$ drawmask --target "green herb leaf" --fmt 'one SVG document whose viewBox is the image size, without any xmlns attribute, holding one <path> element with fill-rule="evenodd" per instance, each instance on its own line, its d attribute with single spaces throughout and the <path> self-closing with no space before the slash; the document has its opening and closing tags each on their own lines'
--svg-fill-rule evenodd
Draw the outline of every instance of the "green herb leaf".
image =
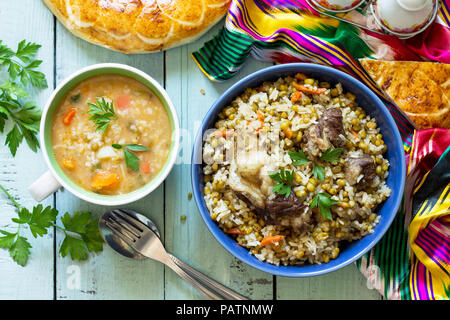
<svg viewBox="0 0 450 320">
<path fill-rule="evenodd" d="M 82 240 L 84 241 L 89 252 L 93 252 L 97 253 L 102 251 L 103 249 L 103 243 L 104 243 L 103 239 L 100 234 L 98 227 L 98 219 L 92 219 L 94 220 L 90 220 L 86 227 L 85 232 L 86 233 L 81 234 Z"/>
<path fill-rule="evenodd" d="M 343 150 L 342 148 L 338 148 L 332 149 L 334 148 L 330 147 L 321 155 L 320 159 L 329 162 L 335 162 L 339 161 L 339 156 L 342 152 Z"/>
<path fill-rule="evenodd" d="M 10 255 L 14 261 L 18 264 L 22 266 L 26 265 L 30 254 L 30 250 L 29 249 L 33 247 L 31 245 L 25 237 L 19 236 L 18 236 L 16 241 L 10 246 L 9 251 Z"/>
<path fill-rule="evenodd" d="M 330 220 L 334 220 L 332 218 L 331 210 L 330 210 L 332 206 L 338 203 L 339 202 L 331 198 L 330 194 L 325 193 L 318 193 L 312 200 L 309 207 L 313 208 L 318 207 L 319 209 L 320 214 L 325 218 Z"/>
<path fill-rule="evenodd" d="M 49 206 L 45 208 L 41 205 L 35 206 L 31 212 L 27 209 L 19 205 L 11 196 L 1 184 L 0 188 L 5 193 L 18 209 L 18 217 L 11 220 L 19 225 L 17 233 L 11 233 L 4 230 L 0 230 L 0 248 L 8 249 L 11 256 L 15 262 L 24 267 L 28 260 L 31 246 L 26 238 L 20 235 L 21 225 L 27 224 L 32 234 L 35 238 L 47 234 L 48 228 L 54 226 L 65 233 L 65 238 L 61 246 L 59 251 L 63 257 L 70 255 L 73 260 L 86 260 L 88 256 L 88 252 L 99 252 L 103 250 L 103 240 L 98 229 L 98 219 L 92 219 L 90 212 L 77 212 L 71 216 L 68 212 L 60 219 L 65 228 L 54 225 L 59 211 Z M 75 233 L 77 237 L 73 236 L 67 233 Z"/>
<path fill-rule="evenodd" d="M 59 254 L 60 253 L 62 257 L 66 257 L 69 253 L 72 260 L 78 260 L 80 261 L 87 260 L 88 256 L 88 252 L 85 243 L 82 239 L 80 239 L 67 235 L 66 236 L 63 241 L 59 250 Z"/>
<path fill-rule="evenodd" d="M 101 100 L 99 99 L 96 100 L 96 104 L 88 103 L 90 109 L 87 113 L 93 115 L 88 119 L 94 122 L 97 127 L 95 131 L 100 131 L 104 133 L 108 127 L 110 122 L 117 119 L 112 102 L 107 102 L 103 97 Z"/>
<path fill-rule="evenodd" d="M 99 252 L 103 250 L 103 240 L 98 229 L 98 219 L 91 219 L 91 212 L 76 212 L 72 217 L 67 213 L 63 216 L 61 220 L 67 231 L 78 234 L 80 238 L 73 237 L 66 233 L 66 236 L 60 248 L 60 253 L 62 257 L 66 257 L 70 252 L 71 260 L 86 260 L 88 256 L 88 252 Z"/>
<path fill-rule="evenodd" d="M 32 215 L 30 211 L 28 209 L 21 207 L 20 209 L 19 207 L 18 214 L 19 218 L 12 218 L 11 220 L 16 223 L 21 224 L 27 224 L 30 220 Z"/>
<path fill-rule="evenodd" d="M 81 234 L 86 232 L 86 227 L 90 220 L 91 214 L 90 212 L 78 212 L 80 211 L 73 213 L 73 216 L 70 216 L 70 214 L 66 212 L 62 218 L 61 217 L 61 222 L 62 222 L 66 230 L 72 232 Z"/>
<path fill-rule="evenodd" d="M 112 147 L 116 149 L 121 149 L 123 148 L 124 152 L 125 159 L 127 167 L 137 171 L 139 170 L 139 165 L 140 159 L 131 151 L 137 152 L 146 151 L 149 149 L 148 148 L 142 145 L 136 144 L 128 144 L 124 146 L 124 148 L 122 145 L 118 144 L 113 144 Z"/>
<path fill-rule="evenodd" d="M 292 190 L 291 188 L 292 186 L 294 171 L 289 171 L 281 169 L 279 172 L 274 172 L 269 174 L 269 177 L 273 180 L 280 183 L 274 186 L 272 191 L 281 195 L 285 195 L 286 199 L 290 194 Z"/>
<path fill-rule="evenodd" d="M 294 160 L 293 163 L 295 165 L 301 165 L 310 162 L 310 161 L 302 150 L 298 150 L 300 151 L 288 152 L 288 153 L 291 159 Z"/>
<path fill-rule="evenodd" d="M 314 177 L 322 181 L 325 179 L 325 169 L 319 165 L 318 165 L 314 163 L 313 169 L 313 173 Z"/>
<path fill-rule="evenodd" d="M 35 43 L 28 42 L 28 43 L 24 40 L 18 44 L 18 48 L 16 53 L 16 57 L 23 61 L 25 63 L 29 63 L 31 60 L 35 55 L 41 46 Z"/>
<path fill-rule="evenodd" d="M 29 95 L 27 91 L 21 86 L 20 85 L 10 81 L 8 81 L 0 85 L 0 89 L 6 94 L 10 97 L 9 98 L 13 100 L 17 100 L 21 98 L 25 98 L 29 97 Z"/>
<path fill-rule="evenodd" d="M 23 139 L 23 135 L 18 126 L 14 124 L 14 126 L 11 130 L 7 135 L 6 138 L 5 143 L 9 148 L 12 155 L 15 156 L 18 148 Z"/>
<path fill-rule="evenodd" d="M 148 149 L 148 148 L 142 145 L 136 144 L 127 144 L 129 145 L 124 146 L 128 149 L 132 151 L 136 151 L 138 152 L 143 151 L 147 151 Z"/>
<path fill-rule="evenodd" d="M 42 88 L 46 88 L 48 85 L 44 74 L 35 70 L 43 62 L 40 60 L 33 60 L 34 57 L 38 50 L 41 46 L 37 44 L 23 40 L 18 44 L 18 48 L 16 52 L 13 51 L 5 45 L 0 45 L 0 65 L 7 65 L 9 75 L 12 80 L 19 78 L 23 85 L 27 85 L 29 81 L 35 87 Z"/>
<path fill-rule="evenodd" d="M 39 130 L 41 111 L 31 102 L 25 102 L 24 99 L 28 99 L 30 95 L 23 86 L 30 82 L 34 86 L 40 88 L 48 87 L 44 74 L 35 70 L 41 64 L 42 60 L 32 60 L 40 46 L 34 43 L 24 41 L 18 44 L 17 52 L 15 52 L 0 42 L 0 65 L 8 66 L 9 80 L 0 85 L 0 132 L 3 132 L 6 120 L 11 120 L 14 124 L 13 128 L 7 135 L 6 142 L 13 156 L 15 155 L 18 147 L 24 138 L 30 148 L 36 152 L 39 147 L 39 142 L 35 135 Z M 21 83 L 15 83 L 16 79 L 20 79 Z"/>
<path fill-rule="evenodd" d="M 0 237 L 0 248 L 10 248 L 13 244 L 17 235 L 17 233 L 12 233 L 2 230 L 0 230 L 0 233 L 4 235 L 5 236 Z"/>
<path fill-rule="evenodd" d="M 57 214 L 58 216 L 58 211 L 48 206 L 45 208 L 40 204 L 33 208 L 33 209 L 30 221 L 28 223 L 31 232 L 34 237 L 41 236 L 41 237 L 46 234 L 49 227 L 53 226 L 53 224 L 56 220 Z"/>
<path fill-rule="evenodd" d="M 139 158 L 132 152 L 127 149 L 124 149 L 124 151 L 125 159 L 127 167 L 137 171 L 139 170 Z"/>
</svg>

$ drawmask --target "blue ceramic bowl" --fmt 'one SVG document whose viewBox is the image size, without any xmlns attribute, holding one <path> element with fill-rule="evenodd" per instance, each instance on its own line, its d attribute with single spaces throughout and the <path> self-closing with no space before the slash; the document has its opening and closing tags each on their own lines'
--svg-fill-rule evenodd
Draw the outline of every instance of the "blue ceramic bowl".
<svg viewBox="0 0 450 320">
<path fill-rule="evenodd" d="M 402 142 L 398 129 L 390 113 L 377 96 L 363 84 L 354 78 L 340 71 L 320 65 L 304 63 L 293 63 L 273 66 L 256 72 L 240 80 L 225 92 L 214 104 L 205 117 L 196 138 L 193 149 L 191 171 L 192 184 L 194 197 L 202 217 L 210 231 L 219 242 L 223 246 L 238 259 L 255 268 L 275 275 L 293 277 L 303 277 L 319 275 L 337 270 L 357 260 L 375 245 L 383 236 L 391 224 L 399 207 L 403 193 L 405 177 L 405 161 Z M 207 129 L 213 128 L 219 112 L 228 105 L 247 88 L 257 87 L 264 81 L 273 81 L 281 77 L 295 74 L 301 72 L 318 79 L 332 84 L 341 83 L 345 91 L 349 91 L 356 95 L 358 104 L 372 117 L 376 118 L 387 147 L 387 158 L 390 163 L 389 175 L 386 183 L 392 191 L 391 195 L 376 212 L 382 217 L 372 233 L 357 241 L 343 244 L 340 255 L 335 259 L 327 263 L 319 265 L 277 266 L 260 261 L 223 232 L 210 217 L 210 214 L 203 199 L 204 184 L 201 159 L 202 159 L 202 136 Z"/>
</svg>

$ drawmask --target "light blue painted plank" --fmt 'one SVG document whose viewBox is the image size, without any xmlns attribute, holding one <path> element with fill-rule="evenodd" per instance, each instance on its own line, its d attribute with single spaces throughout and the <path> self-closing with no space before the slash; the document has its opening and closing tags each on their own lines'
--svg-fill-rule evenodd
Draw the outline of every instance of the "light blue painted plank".
<svg viewBox="0 0 450 320">
<path fill-rule="evenodd" d="M 161 264 L 149 260 L 143 261 L 136 261 L 122 257 L 105 246 L 104 252 L 83 263 L 75 263 L 66 258 L 57 257 L 57 299 L 162 299 L 164 295 L 164 269 Z M 57 32 L 56 70 L 58 83 L 70 74 L 85 66 L 97 63 L 114 62 L 127 64 L 138 68 L 149 74 L 162 84 L 163 80 L 164 66 L 162 53 L 128 56 L 93 45 L 74 37 L 58 23 Z M 139 211 L 151 218 L 159 226 L 160 230 L 164 230 L 163 193 L 162 185 L 150 195 L 144 199 L 125 207 Z M 90 210 L 98 216 L 109 208 L 89 204 L 73 196 L 66 191 L 59 191 L 57 195 L 57 208 L 62 211 Z M 79 288 L 73 288 L 73 274 L 79 270 L 81 279 Z M 63 239 L 59 233 L 56 238 L 58 247 Z"/>
<path fill-rule="evenodd" d="M 342 269 L 325 275 L 307 278 L 303 278 L 295 279 L 291 278 L 277 277 L 277 299 L 321 300 L 319 299 L 336 300 L 374 300 L 381 299 L 381 295 L 376 291 L 368 288 L 366 280 L 354 264 L 352 264 Z"/>
<path fill-rule="evenodd" d="M 53 299 L 53 231 L 42 238 L 34 239 L 28 229 L 23 234 L 27 236 L 32 246 L 30 260 L 25 268 L 17 265 L 10 257 L 6 250 L 0 248 L 0 299 Z M 51 88 L 53 81 L 53 20 L 51 15 L 38 0 L 23 0 L 21 1 L 1 1 L 0 6 L 0 40 L 15 50 L 19 42 L 24 39 L 41 44 L 37 58 L 44 61 L 39 70 L 44 72 Z M 3 145 L 9 127 L 7 127 L 4 134 L 0 134 L 0 182 L 23 207 L 31 208 L 36 204 L 26 189 L 46 168 L 40 151 L 34 154 L 24 142 L 13 159 L 7 147 Z M 8 227 L 11 223 L 11 218 L 17 216 L 16 211 L 9 200 L 0 191 L 0 228 Z M 50 89 L 33 91 L 33 98 L 38 106 L 43 106 L 52 89 Z M 6 73 L 0 73 L 0 82 L 6 81 L 7 77 Z M 51 201 L 45 201 L 45 205 L 51 204 Z M 12 227 L 9 231 L 16 231 Z"/>
<path fill-rule="evenodd" d="M 268 64 L 250 61 L 238 76 L 229 81 L 219 84 L 213 83 L 205 76 L 201 72 L 189 54 L 199 48 L 203 42 L 211 38 L 216 34 L 222 26 L 218 25 L 195 43 L 167 51 L 166 56 L 166 87 L 169 94 L 172 98 L 180 117 L 183 136 L 181 155 L 182 163 L 175 166 L 167 180 L 166 187 L 166 247 L 176 256 L 217 280 L 233 288 L 242 294 L 255 299 L 271 299 L 273 291 L 272 282 L 273 277 L 250 267 L 237 260 L 224 249 L 212 236 L 207 229 L 196 207 L 194 199 L 188 200 L 188 194 L 191 190 L 190 159 L 194 136 L 199 128 L 202 118 L 219 95 L 241 77 L 261 68 Z M 166 271 L 166 299 L 197 299 L 201 297 L 198 293 L 171 271 Z M 183 214 L 187 217 L 184 222 L 180 218 Z M 205 90 L 203 95 L 200 90 Z"/>
</svg>

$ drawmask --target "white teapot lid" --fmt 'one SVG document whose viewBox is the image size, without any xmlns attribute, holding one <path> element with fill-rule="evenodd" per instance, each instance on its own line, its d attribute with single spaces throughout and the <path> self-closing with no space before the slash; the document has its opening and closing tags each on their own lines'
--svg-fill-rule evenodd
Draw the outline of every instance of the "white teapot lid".
<svg viewBox="0 0 450 320">
<path fill-rule="evenodd" d="M 429 1 L 430 0 L 397 0 L 397 2 L 400 6 L 406 10 L 413 11 L 417 11 L 423 9 Z"/>
</svg>

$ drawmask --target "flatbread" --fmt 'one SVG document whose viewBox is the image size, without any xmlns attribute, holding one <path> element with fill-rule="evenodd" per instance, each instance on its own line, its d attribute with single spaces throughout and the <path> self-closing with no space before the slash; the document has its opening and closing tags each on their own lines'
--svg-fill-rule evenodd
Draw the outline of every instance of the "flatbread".
<svg viewBox="0 0 450 320">
<path fill-rule="evenodd" d="M 117 51 L 125 53 L 142 53 L 158 51 L 170 48 L 193 41 L 199 37 L 223 17 L 229 6 L 230 0 L 42 0 L 63 25 L 75 35 L 89 42 Z"/>
<path fill-rule="evenodd" d="M 446 64 L 430 62 L 396 61 L 383 61 L 368 59 L 360 59 L 361 64 L 377 84 L 398 107 L 421 129 L 435 127 L 450 128 L 450 64 Z"/>
</svg>

